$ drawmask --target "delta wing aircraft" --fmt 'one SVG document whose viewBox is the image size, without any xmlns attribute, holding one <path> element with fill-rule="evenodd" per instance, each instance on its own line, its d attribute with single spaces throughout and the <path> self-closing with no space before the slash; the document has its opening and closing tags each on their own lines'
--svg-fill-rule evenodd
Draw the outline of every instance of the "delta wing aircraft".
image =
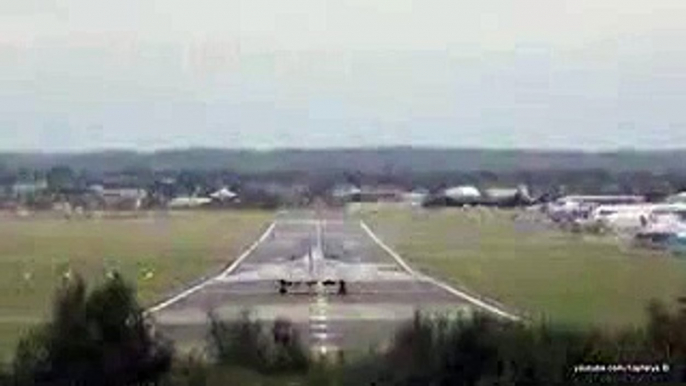
<svg viewBox="0 0 686 386">
<path fill-rule="evenodd" d="M 325 253 L 320 234 L 314 244 L 307 247 L 307 251 L 304 256 L 290 255 L 282 256 L 273 260 L 256 264 L 245 264 L 236 272 L 220 280 L 234 282 L 274 282 L 278 293 L 284 295 L 305 290 L 310 291 L 316 288 L 335 288 L 338 295 L 347 295 L 349 288 L 349 284 L 368 282 L 376 283 L 382 281 L 397 281 L 412 280 L 411 275 L 400 268 L 397 264 L 387 263 L 365 262 L 362 256 L 357 256 L 344 249 L 332 253 L 329 248 Z"/>
</svg>

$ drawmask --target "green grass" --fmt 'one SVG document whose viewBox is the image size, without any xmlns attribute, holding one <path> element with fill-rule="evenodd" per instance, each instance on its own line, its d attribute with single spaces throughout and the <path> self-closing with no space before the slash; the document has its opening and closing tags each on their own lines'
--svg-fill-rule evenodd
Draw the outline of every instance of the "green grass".
<svg viewBox="0 0 686 386">
<path fill-rule="evenodd" d="M 272 213 L 252 211 L 230 212 L 186 212 L 167 215 L 159 214 L 126 219 L 90 219 L 28 218 L 24 219 L 6 218 L 0 219 L 0 305 L 0 355 L 5 355 L 12 350 L 19 334 L 30 325 L 44 319 L 49 311 L 55 288 L 68 268 L 80 273 L 90 284 L 103 280 L 108 269 L 116 269 L 136 285 L 142 304 L 149 305 L 161 299 L 167 293 L 184 287 L 188 282 L 218 270 L 233 259 L 259 236 L 273 217 Z M 152 270 L 154 277 L 146 279 L 144 274 Z"/>
<path fill-rule="evenodd" d="M 542 319 L 579 326 L 595 325 L 610 328 L 644 323 L 646 305 L 653 298 L 672 303 L 679 295 L 686 295 L 686 261 L 656 252 L 641 251 L 623 247 L 612 237 L 581 236 L 550 229 L 524 229 L 515 226 L 511 212 L 499 212 L 488 215 L 456 210 L 448 210 L 423 213 L 399 210 L 384 210 L 365 216 L 373 229 L 413 265 L 426 272 L 520 310 L 534 320 Z"/>
</svg>

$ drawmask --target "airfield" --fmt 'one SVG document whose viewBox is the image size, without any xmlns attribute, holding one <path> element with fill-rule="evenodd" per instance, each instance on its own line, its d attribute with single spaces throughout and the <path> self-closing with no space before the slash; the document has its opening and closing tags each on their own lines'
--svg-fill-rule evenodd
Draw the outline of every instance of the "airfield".
<svg viewBox="0 0 686 386">
<path fill-rule="evenodd" d="M 268 322 L 285 318 L 294 324 L 305 344 L 317 353 L 325 354 L 340 351 L 382 348 L 390 343 L 399 326 L 411 320 L 417 311 L 428 317 L 437 316 L 467 318 L 476 309 L 515 319 L 514 315 L 482 300 L 460 292 L 444 284 L 415 271 L 376 236 L 370 228 L 358 219 L 332 214 L 325 216 L 309 216 L 301 213 L 279 216 L 252 247 L 222 273 L 206 281 L 202 282 L 155 306 L 150 311 L 160 329 L 182 346 L 191 346 L 205 337 L 208 325 L 208 315 L 210 311 L 223 320 L 238 320 L 246 310 L 257 320 Z M 287 294 L 279 294 L 278 277 L 291 278 L 298 269 L 307 269 L 307 264 L 301 262 L 318 249 L 322 251 L 321 263 L 334 270 L 333 276 L 346 279 L 347 295 L 338 294 L 336 287 L 329 288 L 319 285 L 290 289 Z"/>
<path fill-rule="evenodd" d="M 294 323 L 306 345 L 316 351 L 357 350 L 386 346 L 399 326 L 419 311 L 429 316 L 468 317 L 477 310 L 507 318 L 517 316 L 530 321 L 545 320 L 585 328 L 596 326 L 611 328 L 643 324 L 647 303 L 655 298 L 669 304 L 686 292 L 686 260 L 662 252 L 629 248 L 612 236 L 568 233 L 541 221 L 522 219 L 522 210 L 462 209 L 429 210 L 380 206 L 372 210 L 315 212 L 191 211 L 176 213 L 142 213 L 124 218 L 56 218 L 37 215 L 19 218 L 7 216 L 0 221 L 0 288 L 0 356 L 9 357 L 19 337 L 25 336 L 34 324 L 49 320 L 51 298 L 66 271 L 81 273 L 91 288 L 106 279 L 108 270 L 116 269 L 136 287 L 140 302 L 179 349 L 204 347 L 208 322 L 207 313 L 213 310 L 221 319 L 234 320 L 247 310 L 254 318 L 268 322 L 282 317 Z M 321 265 L 347 280 L 347 296 L 337 295 L 337 287 L 303 286 L 280 296 L 277 277 L 294 278 L 307 270 L 306 258 L 317 250 Z"/>
</svg>

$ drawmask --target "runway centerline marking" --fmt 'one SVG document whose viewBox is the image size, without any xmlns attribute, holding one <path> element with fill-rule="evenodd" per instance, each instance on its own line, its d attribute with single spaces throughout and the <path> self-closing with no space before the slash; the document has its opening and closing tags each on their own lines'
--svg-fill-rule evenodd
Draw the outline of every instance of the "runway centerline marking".
<svg viewBox="0 0 686 386">
<path fill-rule="evenodd" d="M 310 326 L 310 330 L 328 330 L 328 325 L 325 323 L 321 323 L 311 323 Z"/>
<path fill-rule="evenodd" d="M 325 357 L 331 349 L 335 351 L 336 347 L 330 344 L 329 339 L 331 335 L 329 332 L 328 315 L 329 304 L 324 285 L 318 281 L 315 291 L 316 295 L 313 299 L 314 301 L 310 307 L 310 315 L 309 328 L 312 345 L 312 350 Z M 316 242 L 317 253 L 323 254 L 322 227 L 322 221 L 316 222 L 316 233 L 317 237 Z"/>
</svg>

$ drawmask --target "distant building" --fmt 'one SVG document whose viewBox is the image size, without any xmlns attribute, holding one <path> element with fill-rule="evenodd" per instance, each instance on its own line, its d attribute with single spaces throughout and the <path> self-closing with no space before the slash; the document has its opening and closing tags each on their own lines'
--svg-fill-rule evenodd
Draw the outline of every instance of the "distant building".
<svg viewBox="0 0 686 386">
<path fill-rule="evenodd" d="M 363 186 L 359 195 L 359 202 L 401 202 L 407 191 L 401 187 L 393 185 L 378 185 L 376 186 Z"/>
<path fill-rule="evenodd" d="M 485 196 L 491 199 L 504 199 L 511 198 L 515 196 L 519 193 L 519 188 L 488 188 L 484 190 L 484 196 Z"/>
<path fill-rule="evenodd" d="M 193 208 L 197 208 L 209 205 L 213 202 L 213 198 L 201 197 L 176 197 L 167 204 L 170 209 L 178 209 L 187 208 L 185 209 Z"/>
<path fill-rule="evenodd" d="M 665 202 L 672 203 L 682 203 L 686 204 L 686 192 L 681 192 L 667 198 Z"/>
<path fill-rule="evenodd" d="M 144 201 L 148 196 L 147 190 L 133 187 L 108 187 L 96 184 L 89 187 L 90 192 L 100 199 L 102 204 L 106 209 L 129 210 L 139 210 L 143 205 Z"/>
<path fill-rule="evenodd" d="M 338 185 L 333 188 L 331 192 L 331 195 L 334 199 L 344 201 L 349 201 L 353 197 L 359 195 L 361 192 L 360 188 L 354 185 L 350 184 L 343 185 Z"/>
<path fill-rule="evenodd" d="M 337 200 L 344 202 L 401 202 L 408 192 L 401 187 L 387 184 L 382 184 L 378 185 L 364 185 L 360 187 L 352 185 L 341 185 L 334 188 L 332 192 L 332 197 Z"/>
<path fill-rule="evenodd" d="M 413 206 L 418 206 L 422 205 L 429 195 L 429 191 L 425 189 L 415 189 L 415 190 L 402 194 L 402 201 Z"/>
<path fill-rule="evenodd" d="M 14 197 L 24 197 L 29 195 L 33 195 L 41 192 L 47 190 L 48 186 L 47 180 L 41 179 L 42 180 L 30 181 L 19 181 L 13 184 L 10 189 L 11 193 Z"/>
<path fill-rule="evenodd" d="M 271 181 L 247 181 L 241 185 L 237 192 L 240 196 L 240 200 L 243 205 L 252 206 L 256 205 L 262 207 L 273 207 L 281 205 L 292 205 L 297 206 L 304 205 L 308 201 L 310 194 L 309 185 L 294 182 L 290 183 Z"/>
<path fill-rule="evenodd" d="M 559 198 L 556 202 L 563 203 L 593 204 L 619 205 L 620 204 L 637 204 L 645 202 L 645 197 L 637 195 L 570 195 Z"/>
</svg>

